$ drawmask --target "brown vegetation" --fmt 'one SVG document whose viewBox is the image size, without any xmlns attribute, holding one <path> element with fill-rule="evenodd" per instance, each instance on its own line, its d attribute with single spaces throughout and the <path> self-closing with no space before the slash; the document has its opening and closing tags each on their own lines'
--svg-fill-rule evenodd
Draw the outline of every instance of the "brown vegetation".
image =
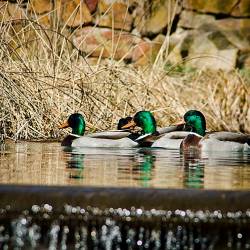
<svg viewBox="0 0 250 250">
<path fill-rule="evenodd" d="M 87 122 L 87 130 L 92 131 L 116 128 L 117 119 L 127 115 L 133 115 L 136 111 L 145 109 L 153 112 L 160 126 L 166 126 L 177 121 L 189 109 L 198 109 L 205 113 L 208 123 L 208 129 L 215 130 L 229 130 L 246 132 L 250 133 L 250 110 L 249 83 L 237 71 L 231 72 L 218 72 L 194 70 L 187 72 L 177 64 L 166 69 L 165 62 L 162 58 L 165 52 L 161 49 L 154 65 L 142 68 L 137 68 L 130 65 L 126 65 L 121 61 L 108 60 L 104 61 L 98 60 L 94 63 L 89 61 L 66 37 L 58 31 L 46 30 L 34 21 L 23 21 L 19 20 L 18 24 L 8 23 L 1 24 L 0 44 L 1 48 L 0 53 L 1 66 L 0 77 L 1 133 L 14 139 L 49 138 L 61 136 L 56 126 L 70 114 L 77 111 L 83 113 Z"/>
</svg>

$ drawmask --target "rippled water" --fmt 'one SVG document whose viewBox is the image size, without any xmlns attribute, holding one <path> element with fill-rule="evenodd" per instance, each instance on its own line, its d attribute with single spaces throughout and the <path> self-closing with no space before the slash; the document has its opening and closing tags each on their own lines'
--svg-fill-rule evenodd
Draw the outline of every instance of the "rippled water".
<svg viewBox="0 0 250 250">
<path fill-rule="evenodd" d="M 148 148 L 134 149 L 70 149 L 62 148 L 59 143 L 19 142 L 21 143 L 8 143 L 1 147 L 0 156 L 0 183 L 23 184 L 62 185 L 76 185 L 124 187 L 143 187 L 166 188 L 187 188 L 210 189 L 250 189 L 250 152 L 240 153 L 235 152 L 225 153 L 208 153 L 199 155 L 185 154 L 181 154 L 178 150 L 152 149 Z"/>
</svg>

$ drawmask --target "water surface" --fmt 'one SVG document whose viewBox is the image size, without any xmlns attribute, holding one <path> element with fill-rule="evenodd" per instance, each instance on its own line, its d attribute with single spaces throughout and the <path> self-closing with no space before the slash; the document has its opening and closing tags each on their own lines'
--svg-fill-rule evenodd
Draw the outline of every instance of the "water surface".
<svg viewBox="0 0 250 250">
<path fill-rule="evenodd" d="M 111 187 L 140 187 L 163 188 L 187 188 L 210 189 L 250 189 L 250 152 L 240 153 L 235 152 L 225 153 L 220 152 L 216 153 L 188 154 L 182 154 L 177 150 L 154 149 L 148 148 L 122 149 L 103 149 L 99 148 L 91 149 L 84 148 L 78 149 L 69 149 L 61 147 L 59 143 L 49 143 L 25 142 L 13 143 L 11 142 L 1 147 L 0 156 L 0 184 L 27 184 L 50 185 L 73 185 Z"/>
</svg>

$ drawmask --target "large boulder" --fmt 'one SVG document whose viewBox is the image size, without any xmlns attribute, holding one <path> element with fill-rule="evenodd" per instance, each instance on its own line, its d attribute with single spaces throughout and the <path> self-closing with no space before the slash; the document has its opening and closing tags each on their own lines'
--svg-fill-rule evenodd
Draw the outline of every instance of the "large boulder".
<svg viewBox="0 0 250 250">
<path fill-rule="evenodd" d="M 132 62 L 140 66 L 145 65 L 154 61 L 158 53 L 165 38 L 165 36 L 161 35 L 157 36 L 152 42 L 148 39 L 144 40 L 128 32 L 122 31 L 118 31 L 107 28 L 101 28 L 85 27 L 75 32 L 73 36 L 73 42 L 75 46 L 87 55 L 91 55 L 93 57 L 109 58 L 113 58 L 117 60 L 124 60 L 128 62 Z"/>
<path fill-rule="evenodd" d="M 132 62 L 135 62 L 135 65 L 138 66 L 142 66 L 154 63 L 157 56 L 165 39 L 165 36 L 160 34 L 152 41 L 148 40 L 146 41 L 144 40 L 137 44 L 131 54 L 132 54 Z"/>
<path fill-rule="evenodd" d="M 242 19 L 228 18 L 224 18 L 226 19 L 217 20 L 215 24 L 216 24 L 217 29 L 221 31 L 234 46 L 238 48 L 242 51 L 250 51 L 250 19 Z"/>
<path fill-rule="evenodd" d="M 213 22 L 215 21 L 215 17 L 212 15 L 203 14 L 188 10 L 183 10 L 180 15 L 180 18 L 178 23 L 178 27 L 180 27 L 190 29 L 195 29 L 201 26 L 202 25 Z"/>
<path fill-rule="evenodd" d="M 75 27 L 80 26 L 84 24 L 89 23 L 92 21 L 92 17 L 89 9 L 85 2 L 81 0 L 55 0 L 56 4 L 56 8 L 59 20 L 60 20 L 66 25 L 71 27 Z"/>
<path fill-rule="evenodd" d="M 186 28 L 191 29 L 195 29 L 199 31 L 197 35 L 203 32 L 211 32 L 220 31 L 227 39 L 231 43 L 237 48 L 241 51 L 250 51 L 250 19 L 244 18 L 226 18 L 217 20 L 211 15 L 202 14 L 191 11 L 184 10 L 180 15 L 180 19 L 178 23 L 178 27 Z"/>
<path fill-rule="evenodd" d="M 188 50 L 188 60 L 186 64 L 192 67 L 201 68 L 207 68 L 216 70 L 221 69 L 227 71 L 234 69 L 236 65 L 238 49 L 234 47 L 220 31 L 213 32 L 208 32 L 192 37 L 192 42 L 189 41 L 190 46 Z"/>
<path fill-rule="evenodd" d="M 224 14 L 230 14 L 231 12 L 238 2 L 238 0 L 194 0 L 183 0 L 183 4 L 184 8 L 198 11 L 199 12 L 207 13 Z M 245 0 L 247 1 L 249 0 Z"/>
<path fill-rule="evenodd" d="M 153 0 L 149 2 L 148 1 L 144 2 L 144 6 L 138 6 L 139 11 L 137 11 L 137 15 L 135 18 L 135 26 L 142 34 L 143 35 L 152 35 L 156 34 L 160 32 L 164 29 L 171 23 L 177 13 L 178 14 L 180 11 L 180 6 L 178 5 L 178 1 L 172 0 Z"/>
<path fill-rule="evenodd" d="M 129 31 L 131 30 L 133 21 L 133 18 L 129 11 L 129 5 L 127 1 L 118 1 L 112 0 L 114 1 L 106 0 L 99 0 L 97 11 L 98 14 L 95 22 L 100 26 L 105 27 L 107 27 Z"/>
<path fill-rule="evenodd" d="M 168 57 L 168 61 L 173 64 L 180 63 L 184 63 L 188 66 L 196 68 L 204 68 L 217 70 L 220 69 L 228 71 L 233 69 L 236 66 L 238 49 L 234 47 L 220 31 L 204 31 L 202 32 L 198 30 L 179 31 L 179 39 L 176 38 L 176 34 L 170 37 L 170 41 L 176 39 L 176 44 L 170 52 Z"/>
<path fill-rule="evenodd" d="M 111 57 L 118 60 L 121 59 L 131 59 L 132 52 L 136 44 L 138 44 L 143 40 L 132 35 L 128 32 L 122 31 L 118 31 L 107 28 L 96 28 L 88 26 L 90 27 L 85 27 L 76 31 L 73 36 L 73 42 L 75 46 L 85 53 L 94 57 L 98 57 L 107 58 Z"/>
</svg>

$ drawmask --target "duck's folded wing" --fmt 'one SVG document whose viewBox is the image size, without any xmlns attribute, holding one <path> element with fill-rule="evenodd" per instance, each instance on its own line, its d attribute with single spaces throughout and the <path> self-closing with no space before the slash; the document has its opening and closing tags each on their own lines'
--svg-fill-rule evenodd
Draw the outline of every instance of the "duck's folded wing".
<svg viewBox="0 0 250 250">
<path fill-rule="evenodd" d="M 129 131 L 117 130 L 111 130 L 109 131 L 98 132 L 96 133 L 86 135 L 86 137 L 94 138 L 109 139 L 119 139 L 124 138 L 130 135 L 131 133 Z"/>
<path fill-rule="evenodd" d="M 72 147 L 78 147 L 97 148 L 126 148 L 137 147 L 138 145 L 139 144 L 133 141 L 128 138 L 123 138 L 115 140 L 99 138 L 93 138 L 85 136 L 80 138 L 75 139 L 72 143 Z"/>
<path fill-rule="evenodd" d="M 174 132 L 175 131 L 179 131 L 183 130 L 184 125 L 174 125 L 170 126 L 161 128 L 157 128 L 157 132 L 158 131 L 160 135 L 162 135 L 166 133 Z"/>
<path fill-rule="evenodd" d="M 192 132 L 182 131 L 175 131 L 173 132 L 167 133 L 162 136 L 161 138 L 176 139 L 183 139 L 191 133 Z"/>
<path fill-rule="evenodd" d="M 224 132 L 218 132 L 208 133 L 208 138 L 214 139 L 222 141 L 226 141 L 242 143 L 242 144 L 247 143 L 249 146 L 250 144 L 250 135 L 248 134 L 239 133 L 233 132 L 228 132 L 222 131 Z"/>
<path fill-rule="evenodd" d="M 163 135 L 157 140 L 152 144 L 152 147 L 160 147 L 170 149 L 179 149 L 182 141 L 186 136 L 190 134 L 190 132 L 182 131 L 177 131 L 173 132 L 167 133 Z"/>
</svg>

